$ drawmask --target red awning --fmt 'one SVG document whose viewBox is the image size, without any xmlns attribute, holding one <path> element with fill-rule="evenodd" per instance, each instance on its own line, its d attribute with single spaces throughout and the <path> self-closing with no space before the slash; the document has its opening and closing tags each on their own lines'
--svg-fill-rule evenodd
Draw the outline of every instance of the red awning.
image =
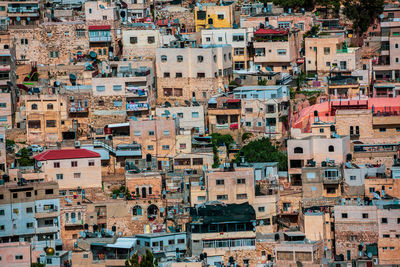
<svg viewBox="0 0 400 267">
<path fill-rule="evenodd" d="M 228 103 L 237 103 L 241 102 L 241 99 L 229 99 L 225 102 Z"/>
<path fill-rule="evenodd" d="M 90 27 L 89 25 L 89 30 L 110 30 L 111 28 L 111 26 L 109 25 L 91 25 Z"/>
</svg>

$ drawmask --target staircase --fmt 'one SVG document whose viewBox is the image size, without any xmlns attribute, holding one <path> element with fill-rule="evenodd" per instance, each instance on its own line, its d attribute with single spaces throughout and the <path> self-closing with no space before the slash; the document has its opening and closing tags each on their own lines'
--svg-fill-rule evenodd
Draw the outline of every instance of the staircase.
<svg viewBox="0 0 400 267">
<path fill-rule="evenodd" d="M 94 140 L 93 145 L 95 146 L 99 146 L 104 148 L 115 155 L 116 153 L 116 149 L 109 145 L 103 142 L 98 140 Z"/>
</svg>

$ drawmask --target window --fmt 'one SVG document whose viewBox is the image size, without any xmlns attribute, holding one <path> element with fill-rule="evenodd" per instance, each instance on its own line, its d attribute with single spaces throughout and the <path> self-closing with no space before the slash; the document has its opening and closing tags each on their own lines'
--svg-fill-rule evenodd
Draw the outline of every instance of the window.
<svg viewBox="0 0 400 267">
<path fill-rule="evenodd" d="M 162 150 L 169 150 L 170 148 L 170 146 L 168 145 L 162 145 Z"/>
<path fill-rule="evenodd" d="M 167 60 L 167 56 L 166 55 L 162 55 L 161 58 L 161 62 L 166 62 Z"/>
<path fill-rule="evenodd" d="M 183 89 L 181 88 L 174 88 L 174 96 L 178 97 L 183 96 Z"/>
<path fill-rule="evenodd" d="M 49 54 L 50 58 L 58 58 L 59 56 L 59 52 L 57 51 L 50 51 Z"/>
<path fill-rule="evenodd" d="M 370 194 L 371 193 L 375 192 L 375 188 L 374 187 L 370 187 L 369 190 Z"/>
<path fill-rule="evenodd" d="M 244 178 L 240 178 L 238 179 L 237 180 L 237 184 L 245 184 L 246 183 L 246 179 Z"/>
<path fill-rule="evenodd" d="M 328 148 L 329 153 L 330 152 L 334 152 L 334 146 L 330 145 Z"/>
<path fill-rule="evenodd" d="M 286 55 L 286 49 L 278 49 L 277 51 L 278 55 Z"/>
<path fill-rule="evenodd" d="M 95 161 L 93 160 L 89 160 L 88 162 L 88 166 L 95 166 Z"/>
<path fill-rule="evenodd" d="M 115 100 L 117 101 L 113 101 L 113 106 L 116 107 L 122 107 L 123 106 L 123 102 L 121 101 L 119 101 Z"/>
<path fill-rule="evenodd" d="M 303 152 L 303 148 L 299 147 L 295 147 L 294 150 L 294 154 L 302 154 Z"/>
<path fill-rule="evenodd" d="M 78 38 L 85 37 L 85 30 L 83 29 L 77 29 L 76 31 L 76 35 Z"/>
<path fill-rule="evenodd" d="M 396 42 L 395 47 L 395 48 L 399 48 L 399 46 Z"/>
<path fill-rule="evenodd" d="M 141 131 L 134 131 L 134 136 L 140 136 L 141 135 Z"/>
<path fill-rule="evenodd" d="M 224 185 L 224 179 L 217 179 L 216 181 L 216 185 Z"/>
<path fill-rule="evenodd" d="M 104 101 L 103 100 L 99 100 L 98 102 L 98 106 L 104 106 Z"/>
<path fill-rule="evenodd" d="M 154 136 L 155 134 L 155 132 L 153 131 L 148 131 L 148 135 L 150 136 Z"/>
<path fill-rule="evenodd" d="M 168 130 L 164 130 L 163 133 L 164 136 L 169 136 L 170 135 L 170 131 Z"/>
<path fill-rule="evenodd" d="M 326 62 L 326 66 L 329 67 L 330 67 L 331 63 L 330 62 Z"/>
<path fill-rule="evenodd" d="M 386 132 L 386 128 L 379 128 L 379 132 Z"/>
<path fill-rule="evenodd" d="M 232 36 L 232 40 L 235 42 L 245 41 L 244 40 L 244 35 L 242 34 L 235 34 Z"/>
<path fill-rule="evenodd" d="M 329 55 L 330 53 L 330 47 L 324 47 L 324 53 L 325 55 Z"/>
<path fill-rule="evenodd" d="M 185 239 L 178 239 L 178 244 L 184 244 L 185 243 Z"/>
<path fill-rule="evenodd" d="M 261 212 L 265 212 L 265 207 L 258 207 L 258 211 Z"/>
<path fill-rule="evenodd" d="M 0 108 L 6 108 L 7 106 L 7 104 L 5 103 L 0 103 Z"/>
<path fill-rule="evenodd" d="M 180 149 L 186 149 L 186 143 L 180 143 L 179 146 Z"/>
<path fill-rule="evenodd" d="M 390 235 L 388 234 L 383 234 L 383 238 L 390 238 Z"/>
<path fill-rule="evenodd" d="M 38 109 L 38 105 L 36 104 L 32 104 L 31 107 L 32 110 L 37 110 Z"/>
<path fill-rule="evenodd" d="M 47 106 L 47 110 L 53 110 L 53 104 L 48 104 Z"/>
<path fill-rule="evenodd" d="M 234 55 L 244 55 L 244 48 L 234 48 Z"/>
<path fill-rule="evenodd" d="M 53 189 L 46 189 L 45 192 L 46 195 L 54 194 L 54 193 Z"/>
<path fill-rule="evenodd" d="M 13 193 L 13 198 L 18 198 L 18 193 Z"/>
<path fill-rule="evenodd" d="M 205 201 L 206 197 L 204 196 L 198 196 L 197 199 L 199 201 Z"/>
<path fill-rule="evenodd" d="M 153 145 L 148 145 L 147 148 L 149 150 L 153 150 L 154 149 Z"/>
<path fill-rule="evenodd" d="M 183 60 L 183 56 L 179 55 L 177 57 L 177 62 L 182 62 Z"/>
<path fill-rule="evenodd" d="M 211 40 L 211 38 L 210 37 L 206 37 L 206 42 L 210 42 Z"/>
<path fill-rule="evenodd" d="M 182 78 L 182 73 L 181 72 L 177 72 L 175 76 L 177 78 Z"/>
<path fill-rule="evenodd" d="M 197 78 L 204 78 L 205 77 L 205 73 L 201 72 L 200 72 L 198 73 L 197 74 Z"/>
<path fill-rule="evenodd" d="M 105 86 L 96 86 L 96 91 L 100 92 L 105 91 Z"/>
<path fill-rule="evenodd" d="M 153 36 L 148 36 L 147 40 L 148 42 L 148 44 L 152 44 L 155 43 L 155 37 Z"/>
<path fill-rule="evenodd" d="M 50 128 L 54 128 L 57 127 L 56 122 L 56 120 L 46 120 L 46 127 Z"/>
<path fill-rule="evenodd" d="M 222 14 L 218 14 L 218 18 L 219 20 L 223 20 L 224 19 L 224 15 Z"/>
<path fill-rule="evenodd" d="M 348 214 L 346 213 L 342 213 L 341 216 L 343 218 L 348 218 Z"/>
<path fill-rule="evenodd" d="M 356 179 L 356 176 L 350 176 L 350 180 L 353 181 L 357 180 Z"/>
<path fill-rule="evenodd" d="M 81 178 L 81 173 L 74 173 L 74 178 Z"/>
<path fill-rule="evenodd" d="M 0 225 L 0 231 L 5 231 L 5 225 Z"/>
<path fill-rule="evenodd" d="M 107 16 L 102 16 L 103 20 L 107 20 Z"/>
<path fill-rule="evenodd" d="M 54 162 L 53 165 L 54 168 L 60 168 L 60 162 Z"/>
<path fill-rule="evenodd" d="M 381 218 L 381 223 L 383 224 L 387 224 L 388 222 L 387 218 Z"/>
<path fill-rule="evenodd" d="M 168 245 L 174 245 L 175 244 L 175 240 L 171 239 L 172 240 L 168 240 Z"/>
<path fill-rule="evenodd" d="M 113 85 L 113 90 L 116 91 L 121 91 L 122 89 L 122 85 Z"/>
<path fill-rule="evenodd" d="M 29 228 L 33 228 L 33 223 L 31 222 L 26 224 L 26 228 L 31 229 Z"/>
<path fill-rule="evenodd" d="M 199 112 L 192 112 L 192 118 L 199 118 Z"/>
<path fill-rule="evenodd" d="M 5 215 L 5 211 L 4 210 L 0 210 L 0 216 L 4 216 Z"/>
<path fill-rule="evenodd" d="M 169 78 L 170 77 L 170 73 L 168 72 L 164 72 L 163 77 L 165 78 Z"/>
<path fill-rule="evenodd" d="M 368 218 L 368 213 L 363 213 L 362 216 L 363 220 L 364 219 Z"/>
<path fill-rule="evenodd" d="M 56 179 L 59 180 L 63 180 L 63 174 L 56 174 Z"/>
<path fill-rule="evenodd" d="M 199 63 L 203 62 L 204 61 L 204 57 L 202 56 L 198 56 L 197 59 Z"/>
<path fill-rule="evenodd" d="M 228 200 L 228 195 L 217 195 L 217 200 Z"/>
<path fill-rule="evenodd" d="M 400 224 L 400 218 L 397 218 L 397 224 Z"/>
<path fill-rule="evenodd" d="M 319 131 L 320 133 L 324 133 L 324 129 L 322 128 L 320 128 Z"/>
<path fill-rule="evenodd" d="M 138 37 L 130 37 L 130 43 L 132 44 L 136 44 L 138 39 L 136 38 Z"/>
<path fill-rule="evenodd" d="M 28 45 L 28 39 L 21 39 L 21 45 Z"/>
<path fill-rule="evenodd" d="M 15 260 L 22 260 L 23 259 L 23 255 L 15 255 Z"/>
<path fill-rule="evenodd" d="M 25 194 L 27 198 L 31 197 L 32 193 L 31 195 L 31 192 L 26 192 L 26 194 Z"/>
<path fill-rule="evenodd" d="M 236 197 L 238 199 L 247 199 L 247 194 L 237 194 Z"/>
<path fill-rule="evenodd" d="M 76 161 L 71 161 L 71 167 L 77 167 L 78 166 L 78 162 Z"/>
</svg>

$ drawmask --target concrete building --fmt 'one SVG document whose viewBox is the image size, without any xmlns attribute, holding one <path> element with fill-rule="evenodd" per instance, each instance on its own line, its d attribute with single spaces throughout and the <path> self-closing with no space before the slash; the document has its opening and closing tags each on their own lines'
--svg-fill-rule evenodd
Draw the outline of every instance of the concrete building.
<svg viewBox="0 0 400 267">
<path fill-rule="evenodd" d="M 297 29 L 290 30 L 288 29 L 284 29 L 260 28 L 254 32 L 254 46 L 255 52 L 254 61 L 256 69 L 262 71 L 291 72 L 299 55 L 301 46 L 300 41 L 300 37 Z"/>
<path fill-rule="evenodd" d="M 1 263 L 5 266 L 18 267 L 16 266 L 27 267 L 31 266 L 32 261 L 31 256 L 31 244 L 28 242 L 12 242 L 10 243 L 4 243 L 0 244 L 0 251 Z"/>
<path fill-rule="evenodd" d="M 9 21 L 9 25 L 17 26 L 34 25 L 39 22 L 40 14 L 40 10 L 39 1 L 31 1 L 27 3 L 22 3 L 19 1 L 7 1 L 7 15 L 10 19 Z"/>
<path fill-rule="evenodd" d="M 185 254 L 187 249 L 187 236 L 186 232 L 178 233 L 163 233 L 162 232 L 158 233 L 141 234 L 134 236 L 137 240 L 137 245 L 143 248 L 149 249 L 155 254 L 163 253 L 165 258 L 179 258 L 179 254 Z"/>
<path fill-rule="evenodd" d="M 142 199 L 157 197 L 157 198 L 161 197 L 162 191 L 162 178 L 160 174 L 156 172 L 152 172 L 134 173 L 127 171 L 125 174 L 126 186 L 135 196 L 135 198 L 144 198 Z"/>
<path fill-rule="evenodd" d="M 161 47 L 164 41 L 164 36 L 161 35 L 160 30 L 156 29 L 133 29 L 130 27 L 128 28 L 122 28 L 122 34 L 123 54 L 125 58 L 140 57 L 149 57 L 154 58 L 156 54 L 156 48 Z"/>
<path fill-rule="evenodd" d="M 229 45 L 192 46 L 190 43 L 186 45 L 183 41 L 179 41 L 175 44 L 171 44 L 169 48 L 157 48 L 156 57 L 157 89 L 157 103 L 162 104 L 166 102 L 173 104 L 178 103 L 183 105 L 185 100 L 191 101 L 194 100 L 205 103 L 210 96 L 214 95 L 220 91 L 225 91 L 232 75 L 232 47 Z"/>
<path fill-rule="evenodd" d="M 46 181 L 54 181 L 58 183 L 60 189 L 71 189 L 100 188 L 102 184 L 100 154 L 84 149 L 62 149 L 58 150 L 48 150 L 33 157 L 36 161 L 36 165 L 40 170 L 41 172 L 45 173 Z"/>
<path fill-rule="evenodd" d="M 195 15 L 195 22 L 196 32 L 201 32 L 199 31 L 203 29 L 214 28 L 232 28 L 235 23 L 236 23 L 234 11 L 235 11 L 235 4 L 218 5 L 214 3 L 205 3 L 200 6 L 196 6 L 194 11 Z"/>
<path fill-rule="evenodd" d="M 351 72 L 362 68 L 361 55 L 361 48 L 348 47 L 347 43 L 344 38 L 344 36 L 339 36 L 324 35 L 316 37 L 309 37 L 305 39 L 305 55 L 306 61 L 305 68 L 308 73 L 315 73 L 322 76 L 327 76 L 331 73 L 338 74 L 351 74 Z"/>
<path fill-rule="evenodd" d="M 253 37 L 253 30 L 250 28 L 245 28 L 241 29 L 205 29 L 201 30 L 201 43 L 204 45 L 232 45 L 232 58 L 234 70 L 245 70 L 250 68 L 248 46 Z"/>
<path fill-rule="evenodd" d="M 204 107 L 200 105 L 198 106 L 190 105 L 192 106 L 163 107 L 156 107 L 156 113 L 155 113 L 157 117 L 172 117 L 177 121 L 178 127 L 181 133 L 184 131 L 192 131 L 196 134 L 205 134 L 205 122 Z"/>
<path fill-rule="evenodd" d="M 325 162 L 329 160 L 333 161 L 337 164 L 344 163 L 346 160 L 346 155 L 350 153 L 350 140 L 349 136 L 344 136 L 337 138 L 328 138 L 321 136 L 311 136 L 298 139 L 290 139 L 287 144 L 288 148 L 288 171 L 291 183 L 296 184 L 300 182 L 301 169 L 312 161 L 318 166 L 321 166 L 322 162 Z"/>
<path fill-rule="evenodd" d="M 343 196 L 348 197 L 364 197 L 365 193 L 364 188 L 367 183 L 365 180 L 369 177 L 384 177 L 385 175 L 386 169 L 385 165 L 378 165 L 376 166 L 368 164 L 362 165 L 351 164 L 345 163 L 343 170 L 343 177 L 344 187 Z"/>
</svg>

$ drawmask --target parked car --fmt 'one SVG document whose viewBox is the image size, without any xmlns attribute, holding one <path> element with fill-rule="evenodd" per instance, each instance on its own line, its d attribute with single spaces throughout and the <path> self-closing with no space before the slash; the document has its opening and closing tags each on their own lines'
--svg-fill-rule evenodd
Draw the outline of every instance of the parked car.
<svg viewBox="0 0 400 267">
<path fill-rule="evenodd" d="M 43 152 L 44 148 L 39 145 L 32 145 L 28 147 L 28 151 L 29 150 L 33 152 Z"/>
</svg>

